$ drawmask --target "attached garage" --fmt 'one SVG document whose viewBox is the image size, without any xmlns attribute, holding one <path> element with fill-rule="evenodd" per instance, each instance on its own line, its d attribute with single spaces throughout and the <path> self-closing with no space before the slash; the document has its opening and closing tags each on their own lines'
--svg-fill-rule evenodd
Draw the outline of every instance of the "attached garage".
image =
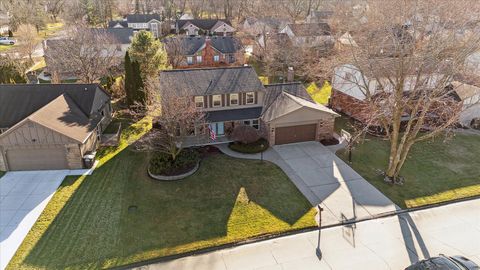
<svg viewBox="0 0 480 270">
<path fill-rule="evenodd" d="M 11 149 L 6 151 L 6 157 L 8 166 L 9 164 L 9 169 L 13 171 L 22 170 L 43 170 L 64 169 L 68 168 L 67 158 L 66 153 L 65 147 L 60 147 L 53 148 L 27 149 Z"/>
<path fill-rule="evenodd" d="M 309 124 L 305 125 L 299 125 L 283 127 L 276 128 L 275 137 L 275 144 L 279 145 L 280 144 L 285 144 L 299 142 L 312 141 L 316 141 L 316 136 L 317 124 Z"/>
</svg>

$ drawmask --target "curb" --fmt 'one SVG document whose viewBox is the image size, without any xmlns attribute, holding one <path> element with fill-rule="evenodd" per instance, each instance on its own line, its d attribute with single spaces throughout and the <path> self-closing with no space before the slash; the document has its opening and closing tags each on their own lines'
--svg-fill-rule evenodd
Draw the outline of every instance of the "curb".
<svg viewBox="0 0 480 270">
<path fill-rule="evenodd" d="M 285 232 L 263 235 L 241 241 L 205 248 L 178 254 L 165 256 L 134 263 L 108 268 L 117 270 L 130 269 L 144 266 L 156 263 L 166 262 L 190 256 L 195 256 L 221 250 L 265 241 L 282 237 L 315 231 L 319 229 L 317 226 L 293 230 Z M 443 206 L 478 199 L 480 199 L 480 195 L 444 202 L 413 208 L 396 210 L 372 216 L 368 218 L 359 219 L 330 225 L 322 226 L 321 229 L 325 229 L 344 226 L 367 221 L 390 217 L 402 214 L 424 210 Z"/>
</svg>

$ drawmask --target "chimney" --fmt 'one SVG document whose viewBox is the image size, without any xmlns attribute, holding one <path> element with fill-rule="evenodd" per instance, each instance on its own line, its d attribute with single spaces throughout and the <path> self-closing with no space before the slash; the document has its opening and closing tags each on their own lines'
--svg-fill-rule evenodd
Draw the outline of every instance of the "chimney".
<svg viewBox="0 0 480 270">
<path fill-rule="evenodd" d="M 292 67 L 288 67 L 287 78 L 287 82 L 293 82 L 294 80 L 294 68 Z"/>
</svg>

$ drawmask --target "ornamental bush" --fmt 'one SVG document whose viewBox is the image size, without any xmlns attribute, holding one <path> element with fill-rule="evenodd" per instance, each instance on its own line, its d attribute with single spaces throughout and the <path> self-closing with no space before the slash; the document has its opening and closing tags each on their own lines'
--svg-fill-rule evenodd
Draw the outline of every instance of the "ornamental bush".
<svg viewBox="0 0 480 270">
<path fill-rule="evenodd" d="M 172 160 L 171 155 L 162 152 L 158 152 L 154 153 L 150 161 L 150 165 L 149 167 L 150 173 L 157 175 L 163 175 L 167 176 L 178 175 L 185 173 L 189 171 L 195 167 L 200 158 L 199 154 L 196 150 L 190 149 L 183 149 L 180 153 L 175 160 Z"/>
</svg>

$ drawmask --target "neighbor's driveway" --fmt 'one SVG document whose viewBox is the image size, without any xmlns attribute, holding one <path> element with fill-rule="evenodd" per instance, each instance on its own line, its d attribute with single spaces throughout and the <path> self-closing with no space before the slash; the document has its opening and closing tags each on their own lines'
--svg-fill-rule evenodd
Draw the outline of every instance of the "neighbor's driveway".
<svg viewBox="0 0 480 270">
<path fill-rule="evenodd" d="M 11 259 L 27 234 L 42 212 L 63 180 L 68 175 L 79 175 L 91 172 L 87 170 L 56 170 L 54 171 L 33 171 L 9 172 L 0 178 L 0 269 L 4 269 Z"/>
<path fill-rule="evenodd" d="M 284 171 L 312 205 L 320 204 L 323 209 L 322 216 L 322 225 L 330 225 L 366 218 L 401 209 L 369 183 L 325 146 L 317 142 L 298 143 L 274 146 L 264 153 L 263 158 L 276 164 Z M 223 152 L 228 155 L 240 158 L 260 159 L 260 155 L 240 154 L 229 149 L 227 145 L 216 146 Z"/>
</svg>

